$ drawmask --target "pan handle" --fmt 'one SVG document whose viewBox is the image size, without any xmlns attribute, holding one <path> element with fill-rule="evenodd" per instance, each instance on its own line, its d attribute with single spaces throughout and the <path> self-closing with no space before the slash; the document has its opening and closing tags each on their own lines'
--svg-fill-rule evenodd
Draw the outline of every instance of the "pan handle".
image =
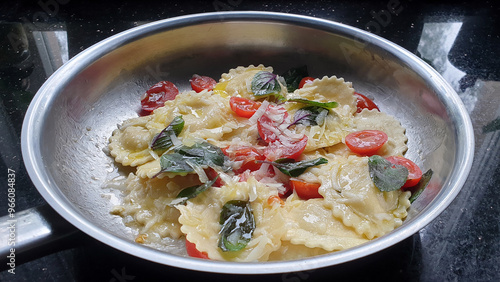
<svg viewBox="0 0 500 282">
<path fill-rule="evenodd" d="M 7 216 L 0 218 L 0 255 L 1 261 L 8 261 L 5 263 L 1 263 L 0 270 L 8 269 L 27 261 L 44 256 L 67 247 L 69 241 L 76 241 L 67 239 L 72 238 L 81 232 L 55 212 L 49 205 L 44 205 L 16 213 L 14 219 Z"/>
</svg>

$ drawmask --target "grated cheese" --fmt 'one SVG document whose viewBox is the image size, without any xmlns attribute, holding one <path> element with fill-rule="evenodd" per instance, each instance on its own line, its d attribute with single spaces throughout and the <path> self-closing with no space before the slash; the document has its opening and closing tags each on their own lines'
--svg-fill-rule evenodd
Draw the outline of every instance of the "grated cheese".
<svg viewBox="0 0 500 282">
<path fill-rule="evenodd" d="M 266 100 L 264 100 L 261 105 L 253 115 L 249 118 L 249 122 L 252 123 L 256 123 L 259 118 L 263 116 L 266 111 L 269 105 L 269 102 Z"/>
<path fill-rule="evenodd" d="M 205 183 L 209 181 L 209 179 L 204 170 L 201 166 L 195 163 L 191 162 L 188 159 L 186 162 L 189 166 L 193 168 L 196 173 L 199 177 L 199 180 L 203 183 Z"/>
</svg>

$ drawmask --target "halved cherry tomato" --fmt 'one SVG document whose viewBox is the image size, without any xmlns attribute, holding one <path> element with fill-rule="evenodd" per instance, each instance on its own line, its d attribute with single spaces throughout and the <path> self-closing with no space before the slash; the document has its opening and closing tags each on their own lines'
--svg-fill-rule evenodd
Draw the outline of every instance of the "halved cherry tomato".
<svg viewBox="0 0 500 282">
<path fill-rule="evenodd" d="M 191 77 L 190 82 L 192 89 L 198 93 L 204 90 L 212 90 L 215 86 L 217 83 L 213 78 L 206 76 L 202 76 L 195 74 L 194 74 L 192 78 Z"/>
<path fill-rule="evenodd" d="M 230 98 L 230 106 L 233 111 L 239 116 L 247 118 L 250 118 L 257 110 L 261 105 L 261 103 L 260 102 L 256 102 L 248 99 L 234 96 Z"/>
<path fill-rule="evenodd" d="M 257 121 L 257 126 L 259 135 L 266 143 L 270 143 L 278 140 L 281 133 L 278 127 L 287 120 L 288 114 L 286 110 L 283 106 L 279 106 L 269 105 L 266 110 L 266 111 Z"/>
<path fill-rule="evenodd" d="M 265 114 L 259 118 L 257 122 L 257 126 L 260 138 L 266 142 L 267 143 L 269 143 L 275 141 L 279 138 L 278 133 L 274 132 L 271 128 L 276 128 L 271 119 Z"/>
<path fill-rule="evenodd" d="M 312 81 L 316 78 L 310 77 L 305 77 L 300 81 L 299 86 L 299 88 L 301 88 L 307 83 L 313 82 Z"/>
<path fill-rule="evenodd" d="M 245 146 L 237 147 L 233 147 L 229 146 L 222 149 L 223 153 L 227 156 L 234 161 L 242 161 L 242 164 L 240 168 L 234 171 L 237 175 L 238 174 L 242 173 L 247 170 L 254 171 L 258 170 L 261 167 L 262 163 L 256 162 L 260 160 L 265 160 L 265 156 L 256 149 L 252 147 Z"/>
<path fill-rule="evenodd" d="M 387 134 L 381 131 L 377 130 L 362 130 L 364 131 L 359 131 L 348 134 L 345 138 L 345 143 L 349 149 L 353 152 L 361 155 L 365 155 L 369 156 L 375 154 L 385 143 L 388 139 Z"/>
<path fill-rule="evenodd" d="M 207 176 L 210 180 L 212 180 L 219 174 L 213 168 L 209 167 L 210 168 L 205 169 L 205 172 Z M 212 186 L 215 187 L 221 187 L 224 185 L 224 181 L 219 176 Z"/>
<path fill-rule="evenodd" d="M 258 170 L 253 171 L 247 170 L 246 170 L 242 172 L 238 169 L 239 182 L 246 182 L 250 176 L 252 176 L 258 181 L 268 177 L 272 179 L 275 175 L 275 171 L 273 166 L 271 165 L 267 165 L 267 170 L 261 170 L 261 168 Z M 265 165 L 260 163 L 259 163 L 259 165 Z"/>
<path fill-rule="evenodd" d="M 310 183 L 296 179 L 290 179 L 290 183 L 292 187 L 300 198 L 305 200 L 315 198 L 322 198 L 324 197 L 320 194 L 319 194 L 318 190 L 321 185 L 322 184 L 316 183 Z"/>
<path fill-rule="evenodd" d="M 285 198 L 292 194 L 293 190 L 293 188 L 290 183 L 289 181 L 284 183 L 283 183 L 285 190 L 283 192 L 279 192 L 279 196 L 283 198 Z"/>
<path fill-rule="evenodd" d="M 152 87 L 147 90 L 144 96 L 141 100 L 141 105 L 143 110 L 147 112 L 151 112 L 160 107 L 164 106 L 166 101 L 175 99 L 175 98 L 179 92 L 176 86 L 172 82 L 166 81 L 162 81 L 152 86 Z"/>
<path fill-rule="evenodd" d="M 356 96 L 357 100 L 357 113 L 361 112 L 365 108 L 369 110 L 375 109 L 379 111 L 380 111 L 376 104 L 370 99 L 362 94 L 355 92 L 354 95 Z"/>
<path fill-rule="evenodd" d="M 296 159 L 301 155 L 305 148 L 308 140 L 306 135 L 302 135 L 301 139 L 288 137 L 285 131 L 289 129 L 281 128 L 282 124 L 286 126 L 289 121 L 287 121 L 288 114 L 285 108 L 282 106 L 269 105 L 266 111 L 257 121 L 257 127 L 259 135 L 264 142 L 268 143 L 268 145 L 264 151 L 264 154 L 268 160 L 273 161 L 282 158 L 289 158 Z"/>
<path fill-rule="evenodd" d="M 393 164 L 401 165 L 407 168 L 409 172 L 409 174 L 406 183 L 401 187 L 403 188 L 412 187 L 416 185 L 420 180 L 422 176 L 422 172 L 421 170 L 415 163 L 408 159 L 400 156 L 391 156 L 386 158 L 387 160 Z"/>
<path fill-rule="evenodd" d="M 197 249 L 195 244 L 193 243 L 192 243 L 186 239 L 185 242 L 187 254 L 192 257 L 205 259 L 209 259 L 208 254 L 205 252 L 201 252 Z"/>
<path fill-rule="evenodd" d="M 287 141 L 285 145 L 281 140 L 277 140 L 273 142 L 269 143 L 269 144 L 264 151 L 264 155 L 268 158 L 267 159 L 272 161 L 283 158 L 288 158 L 296 160 L 298 159 L 305 149 L 307 145 L 308 138 L 305 134 L 301 139 L 297 141 L 291 140 Z"/>
</svg>

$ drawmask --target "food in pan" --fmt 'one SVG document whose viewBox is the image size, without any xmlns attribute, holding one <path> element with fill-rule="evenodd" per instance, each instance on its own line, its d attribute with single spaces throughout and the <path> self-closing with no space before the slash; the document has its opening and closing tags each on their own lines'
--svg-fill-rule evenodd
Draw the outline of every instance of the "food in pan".
<svg viewBox="0 0 500 282">
<path fill-rule="evenodd" d="M 153 86 L 142 96 L 141 105 L 145 115 L 125 120 L 110 136 L 109 153 L 118 164 L 131 167 L 132 171 L 123 181 L 123 202 L 111 212 L 122 217 L 124 224 L 137 231 L 136 242 L 162 248 L 178 240 L 185 241 L 187 255 L 207 259 L 246 262 L 297 259 L 347 249 L 384 235 L 401 225 L 413 200 L 425 186 L 431 172 L 422 175 L 420 168 L 403 156 L 407 150 L 405 128 L 393 117 L 381 111 L 371 99 L 354 91 L 352 84 L 334 76 L 319 78 L 310 78 L 305 67 L 293 69 L 278 76 L 271 67 L 250 65 L 229 70 L 217 80 L 195 74 L 190 81 L 193 90 L 180 92 L 172 82 L 163 81 Z"/>
</svg>

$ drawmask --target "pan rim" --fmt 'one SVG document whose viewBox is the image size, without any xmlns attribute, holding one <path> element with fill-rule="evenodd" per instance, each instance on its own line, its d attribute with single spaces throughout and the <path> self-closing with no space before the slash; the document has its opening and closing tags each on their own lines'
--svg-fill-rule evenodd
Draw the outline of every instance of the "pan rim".
<svg viewBox="0 0 500 282">
<path fill-rule="evenodd" d="M 301 271 L 336 265 L 344 263 L 373 254 L 400 242 L 416 233 L 433 220 L 453 201 L 464 184 L 471 169 L 474 151 L 474 138 L 471 120 L 462 102 L 451 86 L 442 78 L 440 74 L 420 59 L 405 49 L 387 40 L 356 28 L 328 20 L 299 15 L 273 12 L 245 11 L 247 12 L 219 12 L 195 14 L 166 19 L 139 26 L 122 32 L 95 44 L 78 54 L 54 73 L 38 91 L 27 110 L 22 129 L 21 142 L 22 153 L 26 168 L 33 183 L 48 204 L 64 218 L 80 230 L 97 240 L 131 255 L 165 265 L 199 271 L 233 274 L 265 274 Z M 159 31 L 217 21 L 257 21 L 283 23 L 311 27 L 333 33 L 346 33 L 376 45 L 403 60 L 414 71 L 425 78 L 438 93 L 449 110 L 453 111 L 458 120 L 455 129 L 457 137 L 457 156 L 454 169 L 450 179 L 455 179 L 454 183 L 444 183 L 449 187 L 446 194 L 440 193 L 422 212 L 426 215 L 412 219 L 412 224 L 403 228 L 399 228 L 386 235 L 359 246 L 339 252 L 300 260 L 256 263 L 242 263 L 211 261 L 182 257 L 139 245 L 106 232 L 81 215 L 79 211 L 73 207 L 67 198 L 55 187 L 51 187 L 50 178 L 44 170 L 40 146 L 33 137 L 43 120 L 45 109 L 49 108 L 56 96 L 52 94 L 62 87 L 60 81 L 66 81 L 83 69 L 96 59 L 130 42 Z"/>
</svg>

